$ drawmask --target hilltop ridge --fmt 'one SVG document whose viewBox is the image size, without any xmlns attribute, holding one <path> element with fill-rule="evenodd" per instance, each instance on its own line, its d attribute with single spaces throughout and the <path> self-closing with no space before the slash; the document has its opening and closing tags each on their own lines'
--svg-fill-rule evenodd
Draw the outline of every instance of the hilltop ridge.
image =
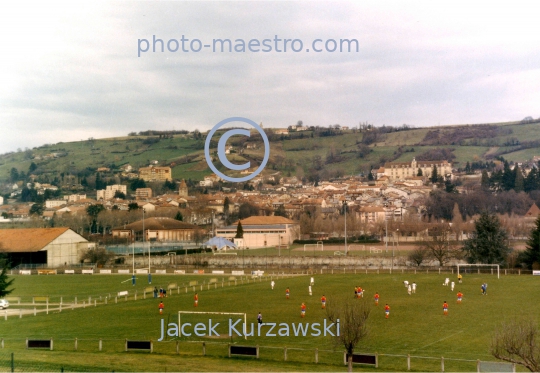
<svg viewBox="0 0 540 373">
<path fill-rule="evenodd" d="M 351 174 L 366 174 L 370 169 L 379 167 L 390 161 L 409 161 L 413 158 L 428 160 L 444 159 L 452 162 L 455 168 L 464 168 L 467 161 L 485 161 L 501 156 L 510 161 L 525 161 L 540 153 L 540 121 L 531 119 L 527 121 L 468 125 L 455 125 L 415 128 L 404 125 L 400 127 L 363 125 L 353 128 L 333 126 L 325 127 L 303 127 L 301 131 L 296 131 L 294 126 L 287 129 L 265 129 L 270 139 L 271 157 L 265 172 L 281 172 L 285 175 L 304 177 L 316 173 L 321 179 Z M 40 176 L 47 176 L 51 181 L 60 175 L 77 175 L 81 177 L 100 168 L 116 169 L 121 166 L 129 164 L 135 169 L 152 163 L 171 166 L 174 179 L 187 178 L 198 180 L 211 173 L 203 154 L 205 134 L 196 131 L 164 131 L 148 130 L 119 137 L 47 144 L 32 149 L 0 155 L 0 180 L 8 182 L 12 168 Z M 248 138 L 233 137 L 229 140 L 231 161 L 242 163 L 248 160 L 256 165 L 262 158 L 264 149 L 259 135 Z"/>
</svg>

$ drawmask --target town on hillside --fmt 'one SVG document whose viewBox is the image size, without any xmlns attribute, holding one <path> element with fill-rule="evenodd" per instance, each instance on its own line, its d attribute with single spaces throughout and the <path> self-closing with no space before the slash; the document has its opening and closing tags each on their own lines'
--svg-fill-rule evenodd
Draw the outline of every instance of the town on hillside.
<svg viewBox="0 0 540 373">
<path fill-rule="evenodd" d="M 4 175 L 3 189 L 5 193 L 0 198 L 0 229 L 68 228 L 79 237 L 76 241 L 93 243 L 91 247 L 109 247 L 150 241 L 153 245 L 173 245 L 177 243 L 199 247 L 213 237 L 221 237 L 241 248 L 288 247 L 294 243 L 339 240 L 354 242 L 382 242 L 386 245 L 412 245 L 430 239 L 443 228 L 447 241 L 457 245 L 471 237 L 478 215 L 487 211 L 498 216 L 509 238 L 523 247 L 539 212 L 540 184 L 539 156 L 523 163 L 509 162 L 500 157 L 490 161 L 471 161 L 457 169 L 451 160 L 418 160 L 414 156 L 410 162 L 386 161 L 366 174 L 336 176 L 327 179 L 290 175 L 272 168 L 245 183 L 231 183 L 214 174 L 198 179 L 174 178 L 171 166 L 152 159 L 146 166 L 136 168 L 127 163 L 114 169 L 103 165 L 81 177 L 68 173 L 54 175 L 39 173 L 33 161 L 28 171 L 12 168 L 9 175 Z M 310 128 L 298 125 L 284 131 L 301 132 Z M 78 263 L 81 259 L 74 254 L 70 261 Z M 243 237 L 238 237 L 239 224 L 243 229 Z M 244 143 L 245 148 L 257 146 L 252 143 Z M 228 147 L 228 154 L 234 154 L 234 147 Z"/>
</svg>

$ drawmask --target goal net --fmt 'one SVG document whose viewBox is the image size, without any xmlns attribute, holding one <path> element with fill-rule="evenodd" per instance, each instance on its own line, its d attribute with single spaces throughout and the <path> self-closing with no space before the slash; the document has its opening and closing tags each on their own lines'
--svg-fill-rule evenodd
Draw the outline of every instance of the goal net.
<svg viewBox="0 0 540 373">
<path fill-rule="evenodd" d="M 503 362 L 482 361 L 478 361 L 477 366 L 477 372 L 511 372 L 515 373 L 515 364 Z"/>
<path fill-rule="evenodd" d="M 496 264 L 457 264 L 457 274 L 474 273 L 480 274 L 483 273 L 489 273 L 493 275 L 496 274 L 498 279 L 500 278 L 500 265 Z"/>
<path fill-rule="evenodd" d="M 227 339 L 242 338 L 247 339 L 247 313 L 213 312 L 178 311 L 178 337 L 184 339 L 196 339 L 200 340 L 217 339 Z"/>
<path fill-rule="evenodd" d="M 304 244 L 304 250 L 305 252 L 307 247 L 308 249 L 309 250 L 318 250 L 320 246 L 320 250 L 323 251 L 323 242 L 321 241 L 319 241 L 315 244 Z"/>
<path fill-rule="evenodd" d="M 347 246 L 346 250 L 342 251 L 340 250 L 334 251 L 334 255 L 336 256 L 343 255 L 352 255 L 353 250 L 354 251 L 359 252 L 365 252 L 365 245 L 352 244 Z"/>
</svg>

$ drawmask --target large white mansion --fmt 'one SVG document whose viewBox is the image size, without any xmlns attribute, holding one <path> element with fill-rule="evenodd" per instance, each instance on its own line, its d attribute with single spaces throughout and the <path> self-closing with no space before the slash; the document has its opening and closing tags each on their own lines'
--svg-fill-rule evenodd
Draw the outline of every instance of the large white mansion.
<svg viewBox="0 0 540 373">
<path fill-rule="evenodd" d="M 411 162 L 387 162 L 384 166 L 384 175 L 391 181 L 404 180 L 418 175 L 418 169 L 422 169 L 422 175 L 425 179 L 430 177 L 434 166 L 436 166 L 438 175 L 446 176 L 447 175 L 452 175 L 452 165 L 447 161 L 416 161 L 414 157 Z"/>
</svg>

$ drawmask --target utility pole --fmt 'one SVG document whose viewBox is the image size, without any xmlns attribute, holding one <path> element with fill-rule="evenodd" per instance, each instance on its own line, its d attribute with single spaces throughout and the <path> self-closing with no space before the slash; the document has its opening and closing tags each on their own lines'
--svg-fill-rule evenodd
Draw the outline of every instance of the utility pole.
<svg viewBox="0 0 540 373">
<path fill-rule="evenodd" d="M 134 250 L 135 244 L 134 246 L 135 241 L 135 237 L 134 230 L 132 230 L 132 251 L 133 255 L 132 260 L 132 284 L 134 287 L 136 283 L 135 270 L 135 257 Z"/>
<path fill-rule="evenodd" d="M 348 253 L 347 240 L 347 207 L 346 198 L 343 205 L 344 209 L 344 215 L 345 221 L 344 226 L 345 230 L 344 234 L 345 234 L 344 238 L 345 248 L 345 255 L 349 254 Z"/>
<path fill-rule="evenodd" d="M 214 211 L 212 211 L 212 237 L 215 237 L 214 220 Z"/>
<path fill-rule="evenodd" d="M 394 261 L 394 251 L 395 235 L 394 237 L 394 241 L 392 247 L 392 269 L 393 271 Z M 398 247 L 399 245 L 399 228 L 398 230 L 397 228 L 396 233 L 398 240 Z"/>
<path fill-rule="evenodd" d="M 145 212 L 144 205 L 142 209 L 143 221 L 142 223 L 143 227 L 143 251 L 145 246 L 146 241 L 145 226 Z M 150 252 L 150 245 L 148 248 L 149 261 L 148 268 L 148 283 L 151 284 L 152 278 L 151 274 L 151 270 L 150 257 L 151 259 Z"/>
<path fill-rule="evenodd" d="M 387 206 L 385 204 L 385 216 L 384 214 L 385 220 L 385 241 L 386 253 L 388 253 L 388 237 L 387 232 L 388 234 L 387 219 L 387 215 L 386 208 Z"/>
</svg>

